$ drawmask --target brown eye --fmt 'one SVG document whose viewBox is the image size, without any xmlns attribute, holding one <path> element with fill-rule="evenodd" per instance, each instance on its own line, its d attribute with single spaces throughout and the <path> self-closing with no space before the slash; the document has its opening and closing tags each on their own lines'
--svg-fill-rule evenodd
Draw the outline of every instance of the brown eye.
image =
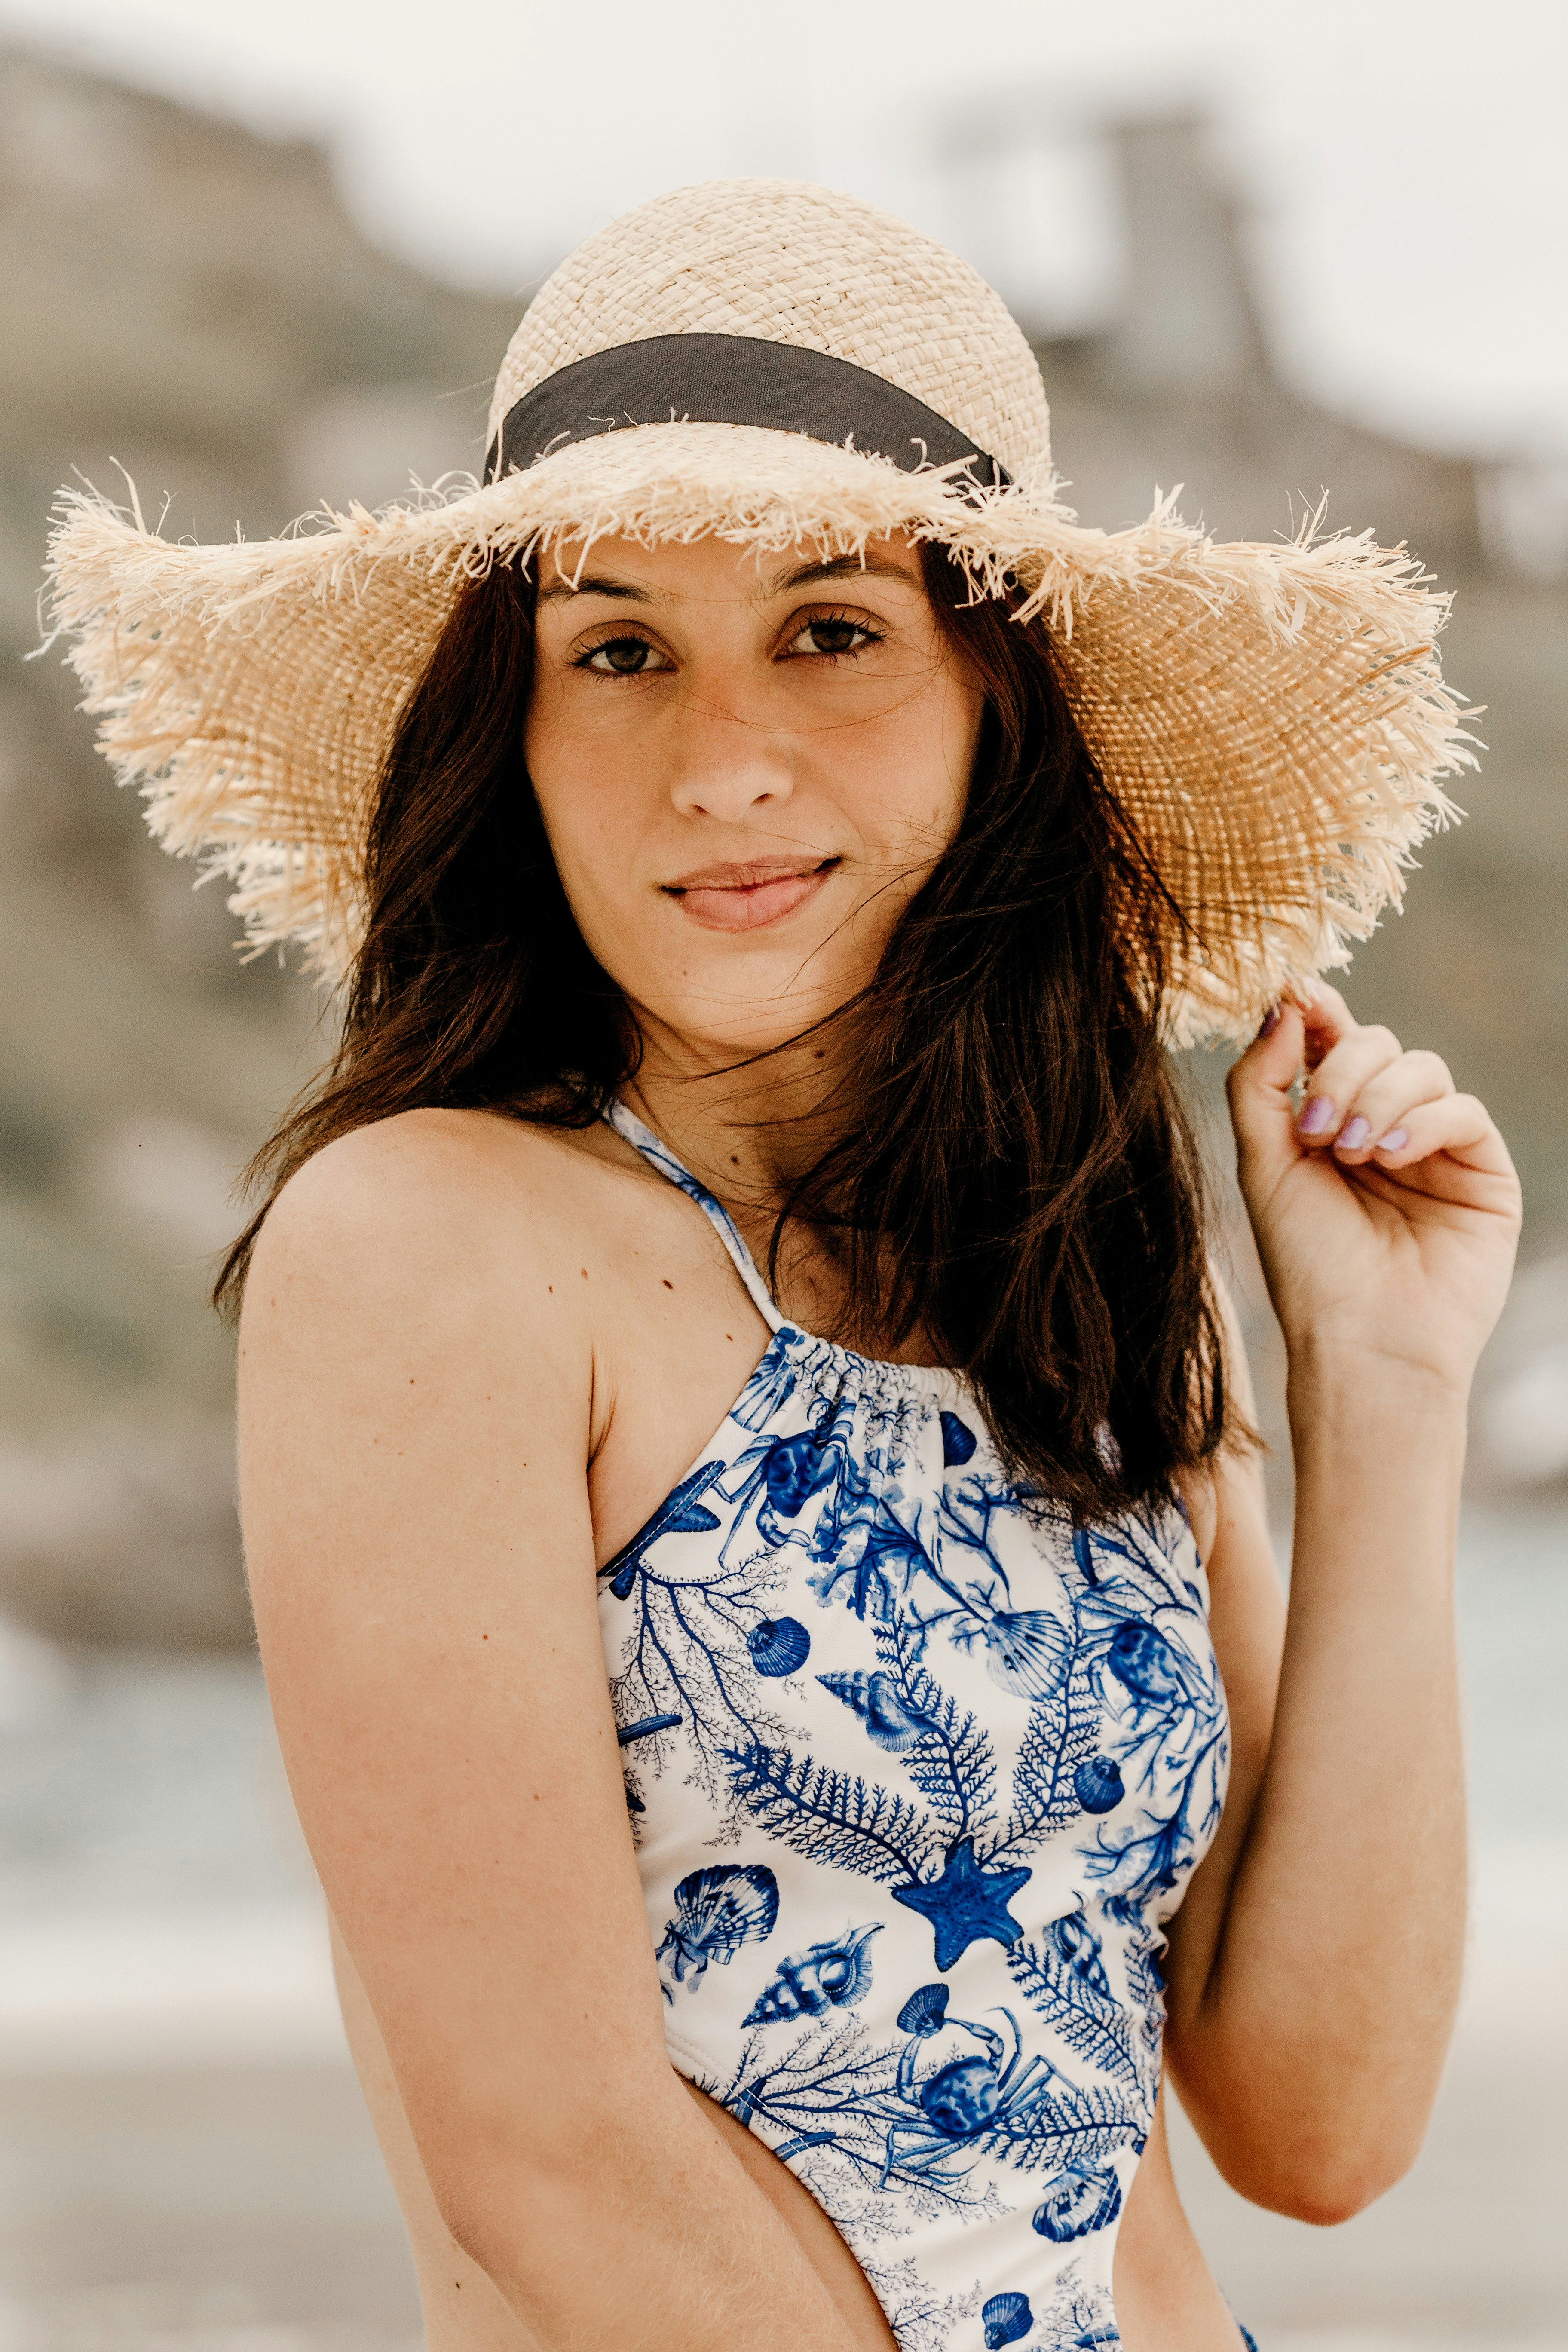
<svg viewBox="0 0 1568 2352">
<path fill-rule="evenodd" d="M 644 638 L 628 636 L 602 642 L 583 657 L 579 665 L 603 675 L 631 677 L 642 675 L 656 667 L 668 667 L 658 656 L 658 649 Z"/>
<path fill-rule="evenodd" d="M 832 656 L 858 652 L 867 646 L 879 641 L 873 632 L 849 618 L 823 615 L 811 620 L 801 630 L 788 649 L 793 653 Z"/>
</svg>

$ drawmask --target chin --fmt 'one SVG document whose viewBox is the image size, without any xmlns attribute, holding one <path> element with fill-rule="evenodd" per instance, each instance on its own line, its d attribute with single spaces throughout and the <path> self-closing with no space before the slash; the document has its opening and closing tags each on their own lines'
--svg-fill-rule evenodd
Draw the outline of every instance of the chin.
<svg viewBox="0 0 1568 2352">
<path fill-rule="evenodd" d="M 678 977 L 665 972 L 640 989 L 628 975 L 615 973 L 639 1015 L 669 1035 L 715 1059 L 738 1059 L 782 1047 L 853 998 L 871 978 L 875 966 L 862 970 L 859 957 L 852 972 L 837 968 L 814 974 L 812 968 L 832 943 L 816 940 L 788 946 L 771 940 L 764 957 L 754 943 L 735 953 L 703 958 L 696 970 L 687 960 Z"/>
<path fill-rule="evenodd" d="M 782 1009 L 775 1004 L 752 1008 L 732 1002 L 720 1008 L 711 1003 L 655 1010 L 655 1019 L 665 1033 L 715 1064 L 737 1063 L 784 1048 L 831 1012 L 833 1006 L 800 999 Z"/>
</svg>

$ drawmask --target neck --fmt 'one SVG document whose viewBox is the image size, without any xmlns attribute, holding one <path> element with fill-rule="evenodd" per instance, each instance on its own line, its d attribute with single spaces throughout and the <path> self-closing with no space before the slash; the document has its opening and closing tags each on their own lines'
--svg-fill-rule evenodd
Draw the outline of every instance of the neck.
<svg viewBox="0 0 1568 2352">
<path fill-rule="evenodd" d="M 727 1209 L 765 1276 L 775 1223 L 794 1179 L 831 1145 L 855 1110 L 847 1089 L 853 1040 L 847 1024 L 835 1023 L 795 1043 L 751 1061 L 710 1049 L 638 1020 L 644 1055 L 637 1076 L 621 1090 L 629 1108 L 658 1134 L 692 1176 Z M 841 1326 L 845 1278 L 830 1236 L 799 1226 L 785 1231 L 773 1289 L 782 1311 L 803 1328 L 837 1337 L 848 1345 L 881 1349 L 908 1363 L 941 1362 L 922 1325 L 890 1344 L 879 1334 Z"/>
<path fill-rule="evenodd" d="M 752 1060 L 692 1042 L 646 1020 L 639 1023 L 643 1056 L 637 1075 L 622 1091 L 629 1108 L 665 1140 L 692 1175 L 729 1210 L 751 1242 L 760 1230 L 764 1244 L 793 1179 L 833 1140 L 845 1042 L 837 1027 L 825 1029 Z"/>
</svg>

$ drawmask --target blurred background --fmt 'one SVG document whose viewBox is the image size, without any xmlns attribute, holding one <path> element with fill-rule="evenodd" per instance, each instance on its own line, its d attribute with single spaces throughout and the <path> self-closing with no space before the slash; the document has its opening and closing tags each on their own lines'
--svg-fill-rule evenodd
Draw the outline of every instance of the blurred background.
<svg viewBox="0 0 1568 2352">
<path fill-rule="evenodd" d="M 244 1601 L 231 1489 L 231 1348 L 203 1306 L 212 1252 L 234 1232 L 233 1179 L 324 1047 L 313 991 L 275 962 L 240 966 L 221 896 L 159 853 L 97 759 L 58 650 L 32 661 L 46 511 L 74 473 L 116 493 L 124 467 L 169 536 L 268 535 L 323 499 L 374 504 L 477 461 L 490 378 L 528 293 L 580 236 L 659 188 L 710 174 L 777 173 L 824 180 L 888 205 L 953 244 L 998 284 L 1038 343 L 1068 496 L 1087 522 L 1131 523 L 1166 489 L 1223 536 L 1276 537 L 1330 492 L 1328 520 L 1410 543 L 1457 597 L 1447 656 L 1489 751 L 1455 789 L 1468 820 L 1423 851 L 1407 905 L 1354 960 L 1352 1007 L 1437 1049 L 1496 1108 L 1526 1180 L 1522 1268 L 1478 1392 L 1460 1572 L 1478 1839 L 1476 1912 L 1464 2018 L 1428 2148 L 1410 2179 L 1354 2223 L 1322 2234 L 1245 2208 L 1182 2133 L 1183 2184 L 1226 2288 L 1266 2345 L 1303 2352 L 1565 2347 L 1568 1828 L 1554 1780 L 1568 1612 L 1568 796 L 1563 777 L 1568 646 L 1568 16 L 1551 0 L 1323 0 L 1303 10 L 1005 0 L 956 16 L 924 0 L 779 13 L 680 0 L 568 10 L 523 0 L 274 0 L 260 12 L 184 0 L 0 0 L 0 2352 L 288 2352 L 413 2344 L 420 2323 L 395 2215 L 342 2048 L 317 1897 L 274 1749 Z M 1223 1056 L 1193 1056 L 1271 1432 L 1279 1437 L 1279 1350 L 1226 1181 L 1216 1109 Z M 1289 1551 L 1289 1467 L 1271 1464 L 1283 1566 Z"/>
</svg>

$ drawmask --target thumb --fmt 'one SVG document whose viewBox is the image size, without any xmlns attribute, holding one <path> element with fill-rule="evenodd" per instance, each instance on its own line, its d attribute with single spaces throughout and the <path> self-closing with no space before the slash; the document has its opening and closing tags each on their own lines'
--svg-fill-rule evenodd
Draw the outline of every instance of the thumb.
<svg viewBox="0 0 1568 2352">
<path fill-rule="evenodd" d="M 1228 1074 L 1226 1087 L 1238 1157 L 1238 1174 L 1244 1188 L 1268 1190 L 1301 1155 L 1302 1148 L 1296 1139 L 1291 1090 L 1303 1067 L 1306 1026 L 1300 1007 L 1286 999 L 1268 1016 L 1250 1047 L 1240 1056 Z"/>
</svg>

